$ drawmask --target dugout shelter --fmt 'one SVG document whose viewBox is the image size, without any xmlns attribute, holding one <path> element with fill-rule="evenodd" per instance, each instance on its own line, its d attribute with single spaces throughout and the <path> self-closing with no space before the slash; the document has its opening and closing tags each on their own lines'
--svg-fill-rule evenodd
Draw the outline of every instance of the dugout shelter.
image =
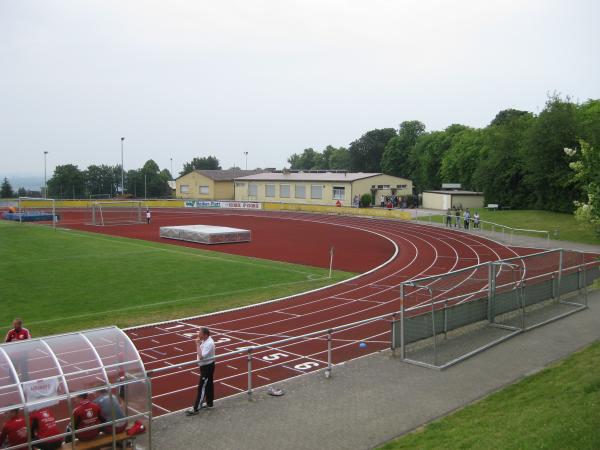
<svg viewBox="0 0 600 450">
<path fill-rule="evenodd" d="M 62 445 L 62 449 L 91 448 L 123 448 L 134 443 L 144 448 L 151 448 L 151 393 L 150 380 L 138 353 L 128 336 L 117 327 L 103 328 L 21 341 L 0 345 L 0 428 L 15 417 L 24 419 L 26 427 L 26 443 L 5 447 L 9 449 L 36 448 L 36 444 L 60 440 L 69 442 Z M 83 428 L 81 420 L 76 430 L 73 412 L 84 400 L 103 404 L 103 422 Z M 55 419 L 59 434 L 44 439 L 32 432 L 32 421 L 41 420 L 45 417 L 51 417 Z M 25 438 L 25 430 L 21 428 L 21 433 Z"/>
</svg>

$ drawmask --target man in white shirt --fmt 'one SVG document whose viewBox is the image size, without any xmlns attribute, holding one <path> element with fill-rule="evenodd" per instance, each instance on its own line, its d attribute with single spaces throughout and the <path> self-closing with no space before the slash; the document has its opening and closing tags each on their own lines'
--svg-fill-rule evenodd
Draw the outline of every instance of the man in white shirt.
<svg viewBox="0 0 600 450">
<path fill-rule="evenodd" d="M 213 340 L 210 336 L 210 331 L 207 327 L 202 327 L 196 340 L 198 359 L 200 374 L 196 399 L 193 408 L 186 410 L 186 415 L 191 416 L 198 414 L 200 408 L 213 408 L 214 393 L 213 380 L 215 365 L 215 345 Z"/>
</svg>

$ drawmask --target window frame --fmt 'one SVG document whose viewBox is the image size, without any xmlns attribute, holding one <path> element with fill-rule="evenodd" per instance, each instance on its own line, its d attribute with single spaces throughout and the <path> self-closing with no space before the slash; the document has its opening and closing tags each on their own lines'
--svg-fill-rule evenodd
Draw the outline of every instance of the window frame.
<svg viewBox="0 0 600 450">
<path fill-rule="evenodd" d="M 276 198 L 276 185 L 274 184 L 269 184 L 271 183 L 263 185 L 265 186 L 265 198 Z M 270 188 L 272 188 L 272 195 L 269 195 Z"/>
<path fill-rule="evenodd" d="M 290 198 L 291 196 L 291 185 L 289 184 L 280 184 L 279 187 L 279 197 L 282 198 Z M 284 195 L 283 189 L 284 187 L 287 188 L 287 195 Z"/>
<path fill-rule="evenodd" d="M 323 194 L 324 186 L 322 185 L 311 185 L 311 190 L 310 194 L 311 196 L 311 200 L 322 200 L 323 198 Z M 320 190 L 320 196 L 318 197 L 314 196 L 314 189 L 317 188 Z"/>
<path fill-rule="evenodd" d="M 333 200 L 345 200 L 345 196 L 346 188 L 345 186 L 332 186 L 332 196 Z M 342 196 L 336 196 L 336 191 L 340 191 L 342 192 Z"/>
<path fill-rule="evenodd" d="M 294 198 L 299 199 L 306 199 L 306 185 L 302 184 L 295 184 L 294 189 Z M 299 195 L 298 188 L 301 188 L 302 195 Z"/>
</svg>

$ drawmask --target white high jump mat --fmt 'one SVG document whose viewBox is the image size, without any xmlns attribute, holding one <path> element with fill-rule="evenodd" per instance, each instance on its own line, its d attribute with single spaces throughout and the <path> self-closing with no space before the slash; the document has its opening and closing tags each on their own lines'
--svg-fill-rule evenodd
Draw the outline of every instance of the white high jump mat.
<svg viewBox="0 0 600 450">
<path fill-rule="evenodd" d="M 251 242 L 251 231 L 249 230 L 218 226 L 208 225 L 185 225 L 181 226 L 172 226 L 160 227 L 160 237 L 163 238 L 180 240 L 211 245 L 215 244 L 245 242 Z"/>
</svg>

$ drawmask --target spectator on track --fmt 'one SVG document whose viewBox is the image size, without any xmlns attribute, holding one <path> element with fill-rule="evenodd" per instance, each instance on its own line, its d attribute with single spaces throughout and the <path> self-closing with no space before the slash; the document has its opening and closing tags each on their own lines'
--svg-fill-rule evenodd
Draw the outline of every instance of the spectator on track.
<svg viewBox="0 0 600 450">
<path fill-rule="evenodd" d="M 470 212 L 468 208 L 464 211 L 463 217 L 464 221 L 464 229 L 468 230 L 469 228 L 470 216 Z"/>
<path fill-rule="evenodd" d="M 115 420 L 123 419 L 125 416 L 118 397 L 114 394 L 110 393 L 108 389 L 103 389 L 98 397 L 92 402 L 99 406 L 101 410 L 101 416 L 107 420 Z M 124 431 L 127 425 L 126 420 L 115 423 L 115 432 L 120 433 Z M 103 428 L 103 431 L 108 434 L 112 433 L 112 424 Z"/>
<path fill-rule="evenodd" d="M 31 425 L 31 430 L 32 440 L 48 439 L 48 440 L 34 445 L 34 448 L 37 448 L 41 450 L 56 450 L 61 448 L 63 443 L 62 437 L 56 437 L 55 439 L 49 439 L 56 435 L 57 436 L 61 433 L 57 426 L 55 417 L 52 414 L 49 409 L 44 408 L 29 413 L 29 418 Z"/>
<path fill-rule="evenodd" d="M 452 225 L 452 211 L 449 207 L 446 212 L 446 218 L 445 223 L 446 227 L 451 227 Z"/>
<path fill-rule="evenodd" d="M 382 194 L 381 193 L 380 200 L 380 205 L 382 208 L 385 207 L 386 201 L 386 197 Z"/>
<path fill-rule="evenodd" d="M 147 208 L 146 212 L 146 216 L 147 224 L 150 224 L 151 222 L 151 212 L 149 208 Z"/>
<path fill-rule="evenodd" d="M 457 208 L 456 206 L 455 213 L 455 227 L 459 227 L 461 215 L 461 211 L 458 206 Z"/>
<path fill-rule="evenodd" d="M 198 385 L 196 399 L 193 407 L 186 411 L 187 416 L 198 415 L 199 409 L 205 407 L 209 409 L 213 407 L 214 395 L 213 379 L 215 367 L 215 345 L 213 340 L 210 336 L 210 330 L 206 327 L 202 327 L 196 340 L 198 358 L 198 362 L 200 369 L 200 377 Z"/>
<path fill-rule="evenodd" d="M 4 424 L 0 432 L 0 448 L 9 447 L 27 443 L 27 428 L 25 418 L 20 414 L 20 410 L 18 408 L 9 412 L 9 418 Z M 23 449 L 27 448 L 27 444 L 21 448 L 23 448 Z"/>
</svg>

